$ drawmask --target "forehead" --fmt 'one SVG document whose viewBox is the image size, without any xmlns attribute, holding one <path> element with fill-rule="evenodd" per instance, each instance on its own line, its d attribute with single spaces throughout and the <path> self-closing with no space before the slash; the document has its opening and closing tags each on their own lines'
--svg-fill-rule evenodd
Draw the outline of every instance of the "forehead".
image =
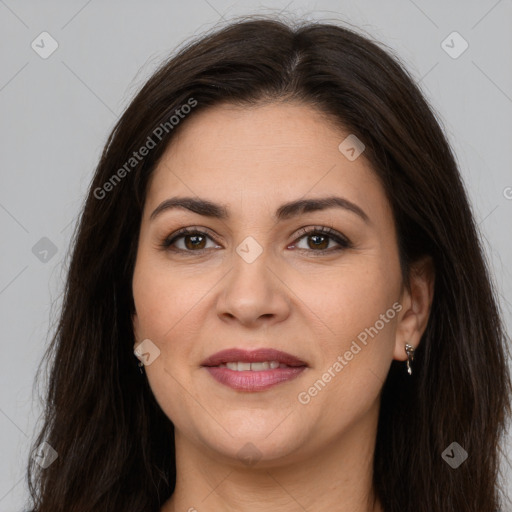
<svg viewBox="0 0 512 512">
<path fill-rule="evenodd" d="M 227 104 L 211 107 L 201 112 L 196 113 L 186 120 L 167 149 L 167 156 L 190 160 L 199 158 L 218 161 L 223 161 L 225 156 L 230 162 L 234 158 L 247 159 L 252 168 L 259 165 L 254 156 L 263 157 L 266 164 L 273 160 L 285 161 L 306 159 L 306 163 L 310 164 L 314 161 L 323 161 L 333 149 L 337 151 L 338 144 L 346 135 L 322 114 L 307 104 L 282 102 L 258 106 L 244 107 Z"/>
<path fill-rule="evenodd" d="M 311 106 L 298 103 L 274 103 L 261 106 L 243 107 L 226 104 L 213 107 L 197 112 L 184 122 L 166 150 L 152 176 L 149 184 L 147 202 L 151 207 L 171 195 L 196 195 L 251 208 L 254 203 L 281 201 L 337 192 L 349 197 L 351 201 L 377 204 L 385 202 L 384 192 L 374 172 L 363 154 L 354 161 L 349 161 L 339 149 L 339 145 L 349 134 Z"/>
</svg>

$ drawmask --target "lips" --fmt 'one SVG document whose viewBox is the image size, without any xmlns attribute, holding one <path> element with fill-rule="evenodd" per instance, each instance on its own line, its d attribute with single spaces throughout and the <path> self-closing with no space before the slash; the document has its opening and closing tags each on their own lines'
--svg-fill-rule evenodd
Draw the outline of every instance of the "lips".
<svg viewBox="0 0 512 512">
<path fill-rule="evenodd" d="M 239 392 L 259 392 L 267 390 L 279 384 L 295 379 L 307 369 L 308 364 L 291 354 L 273 349 L 259 349 L 251 351 L 233 348 L 215 353 L 202 362 L 202 367 L 219 383 Z"/>
<path fill-rule="evenodd" d="M 222 364 L 233 362 L 239 362 L 254 363 L 268 361 L 277 361 L 281 364 L 291 367 L 308 367 L 307 363 L 288 353 L 272 349 L 259 349 L 251 351 L 233 348 L 221 351 L 214 354 L 203 361 L 200 366 L 211 367 L 216 367 Z"/>
</svg>

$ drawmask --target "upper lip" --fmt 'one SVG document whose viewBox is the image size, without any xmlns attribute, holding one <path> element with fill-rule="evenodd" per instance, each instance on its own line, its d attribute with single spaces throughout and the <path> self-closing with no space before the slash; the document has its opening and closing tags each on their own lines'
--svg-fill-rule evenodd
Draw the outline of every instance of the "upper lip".
<svg viewBox="0 0 512 512">
<path fill-rule="evenodd" d="M 307 366 L 307 363 L 288 353 L 268 348 L 263 348 L 251 351 L 235 348 L 231 348 L 215 353 L 203 361 L 200 365 L 211 367 L 230 362 L 252 362 L 275 361 L 290 366 Z"/>
</svg>

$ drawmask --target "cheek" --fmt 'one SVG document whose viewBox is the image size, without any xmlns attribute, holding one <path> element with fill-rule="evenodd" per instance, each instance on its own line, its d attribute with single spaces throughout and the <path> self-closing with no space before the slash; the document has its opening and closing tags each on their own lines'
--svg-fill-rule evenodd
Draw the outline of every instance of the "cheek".
<svg viewBox="0 0 512 512">
<path fill-rule="evenodd" d="M 379 318 L 380 311 L 378 315 L 365 314 L 367 318 L 373 318 L 365 325 L 364 321 L 346 316 L 348 325 L 339 324 L 339 333 L 343 330 L 343 334 L 331 339 L 330 344 L 324 348 L 321 362 L 304 384 L 297 399 L 313 417 L 319 416 L 324 430 L 334 433 L 347 429 L 371 411 L 373 411 L 385 381 L 393 356 L 393 352 L 396 320 L 387 317 L 388 324 Z"/>
<path fill-rule="evenodd" d="M 194 287 L 193 280 L 184 279 L 167 265 L 162 266 L 159 262 L 151 261 L 140 258 L 135 269 L 132 285 L 137 315 L 137 342 L 148 338 L 159 348 L 159 355 L 152 364 L 145 367 L 145 373 L 155 399 L 168 418 L 176 425 L 186 428 L 186 423 L 181 425 L 184 415 L 183 411 L 194 407 L 188 401 L 188 396 L 183 389 L 192 389 L 189 381 L 191 370 L 187 363 L 191 358 L 189 353 L 192 348 L 192 344 L 183 343 L 185 339 L 193 338 L 194 334 L 188 331 L 202 322 L 191 322 L 194 315 L 194 306 L 204 294 L 200 288 Z"/>
<path fill-rule="evenodd" d="M 335 350 L 344 351 L 344 347 L 361 332 L 374 325 L 396 300 L 399 295 L 400 285 L 399 269 L 383 263 L 382 255 L 372 255 L 368 254 L 363 257 L 358 256 L 348 259 L 343 263 L 327 271 L 306 274 L 293 282 L 294 294 L 301 299 L 297 303 L 297 307 L 304 310 L 315 332 Z M 387 322 L 384 331 L 389 331 Z"/>
<path fill-rule="evenodd" d="M 349 264 L 336 268 L 336 274 L 325 280 L 308 277 L 308 281 L 303 283 L 302 296 L 308 297 L 307 306 L 316 314 L 309 317 L 322 319 L 315 326 L 318 362 L 303 391 L 304 402 L 310 400 L 314 408 L 329 408 L 335 402 L 337 410 L 351 411 L 353 417 L 364 413 L 375 401 L 384 382 L 393 358 L 397 313 L 393 307 L 399 294 L 400 284 L 399 267 L 395 268 L 381 258 L 364 258 L 364 265 Z M 315 282 L 324 286 L 311 286 Z"/>
<path fill-rule="evenodd" d="M 173 268 L 168 264 L 158 262 L 150 264 L 148 260 L 141 259 L 135 269 L 133 281 L 133 294 L 139 325 L 141 331 L 140 335 L 163 342 L 170 338 L 176 330 L 182 328 L 187 321 L 187 317 L 194 314 L 194 308 L 206 294 L 208 289 L 203 280 L 181 275 L 179 271 Z"/>
</svg>

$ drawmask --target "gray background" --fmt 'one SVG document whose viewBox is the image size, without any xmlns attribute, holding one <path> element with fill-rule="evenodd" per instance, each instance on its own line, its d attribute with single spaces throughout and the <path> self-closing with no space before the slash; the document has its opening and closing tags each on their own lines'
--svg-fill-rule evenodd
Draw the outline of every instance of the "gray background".
<svg viewBox="0 0 512 512">
<path fill-rule="evenodd" d="M 28 447 L 42 409 L 32 389 L 34 376 L 48 338 L 48 329 L 55 323 L 61 302 L 67 250 L 74 224 L 106 137 L 134 93 L 167 54 L 184 41 L 237 15 L 256 13 L 281 13 L 304 18 L 348 23 L 393 48 L 412 73 L 432 105 L 454 148 L 474 209 L 501 298 L 501 304 L 509 333 L 512 325 L 512 275 L 508 265 L 512 260 L 511 228 L 512 208 L 512 71 L 512 0 L 432 1 L 288 1 L 270 2 L 214 0 L 165 1 L 28 1 L 0 0 L 0 120 L 2 157 L 0 199 L 0 223 L 2 243 L 0 274 L 0 312 L 3 331 L 0 397 L 0 511 L 22 511 L 27 493 L 24 476 Z M 455 30 L 469 43 L 468 49 L 457 58 L 450 57 L 440 44 Z M 45 30 L 58 42 L 58 49 L 45 60 L 30 45 Z M 56 254 L 41 252 L 39 240 L 46 236 L 55 247 Z M 504 464 L 508 492 L 512 497 L 512 470 Z M 512 458 L 512 440 L 504 448 Z M 461 49 L 460 41 L 454 40 L 454 50 Z"/>
</svg>

